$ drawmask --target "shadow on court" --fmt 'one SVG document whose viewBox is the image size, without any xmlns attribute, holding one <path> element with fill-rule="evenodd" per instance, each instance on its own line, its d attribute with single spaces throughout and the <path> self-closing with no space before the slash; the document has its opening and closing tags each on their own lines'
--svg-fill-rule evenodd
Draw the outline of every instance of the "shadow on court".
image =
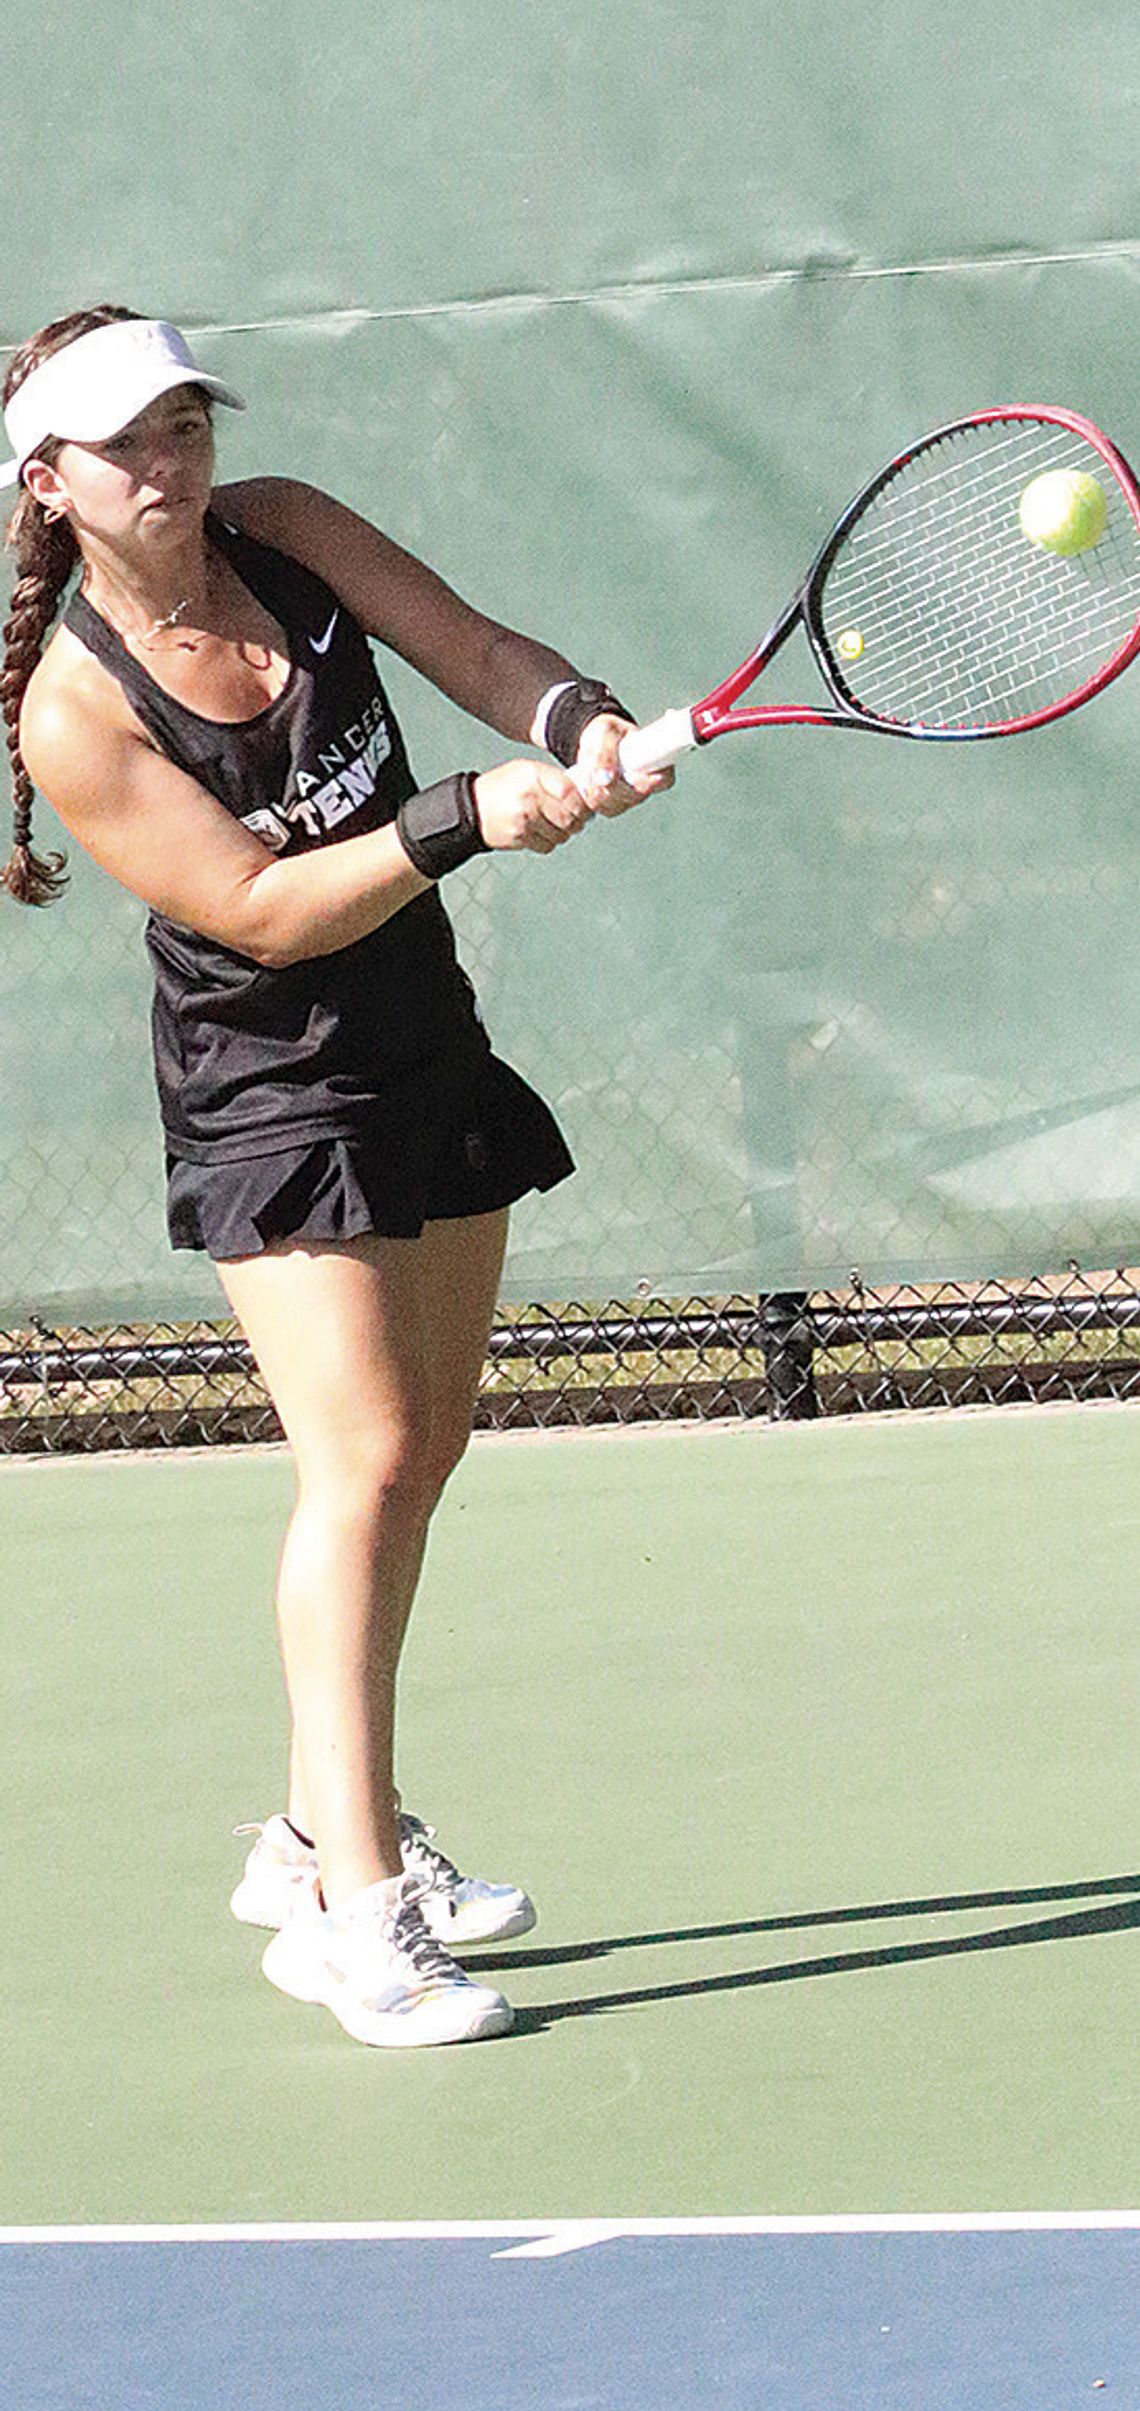
<svg viewBox="0 0 1140 2411">
<path fill-rule="evenodd" d="M 697 1998 L 817 1977 L 849 1974 L 887 1966 L 1048 1942 L 1088 1940 L 1140 1927 L 1140 1875 L 1135 1874 L 1070 1885 L 955 1895 L 605 1938 L 550 1950 L 480 1953 L 479 1966 L 506 1972 L 593 1962 L 624 1950 L 810 1930 L 834 1925 L 928 1915 L 932 1916 L 1096 1898 L 1105 1906 L 973 1932 L 844 1953 L 835 1953 L 751 1970 L 552 2002 L 516 2011 L 514 2038 L 533 2034 L 566 2019 L 690 1997 Z"/>
</svg>

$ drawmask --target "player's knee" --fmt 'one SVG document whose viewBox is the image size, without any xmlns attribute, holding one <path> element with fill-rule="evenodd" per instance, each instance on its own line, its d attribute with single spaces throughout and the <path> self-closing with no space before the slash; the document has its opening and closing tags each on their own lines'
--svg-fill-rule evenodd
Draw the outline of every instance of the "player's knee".
<svg viewBox="0 0 1140 2411">
<path fill-rule="evenodd" d="M 334 1512 L 349 1522 L 370 1524 L 391 1533 L 392 1528 L 413 1528 L 427 1520 L 438 1494 L 430 1421 L 411 1419 L 369 1427 L 364 1425 L 344 1434 L 334 1463 L 323 1466 L 318 1485 Z"/>
</svg>

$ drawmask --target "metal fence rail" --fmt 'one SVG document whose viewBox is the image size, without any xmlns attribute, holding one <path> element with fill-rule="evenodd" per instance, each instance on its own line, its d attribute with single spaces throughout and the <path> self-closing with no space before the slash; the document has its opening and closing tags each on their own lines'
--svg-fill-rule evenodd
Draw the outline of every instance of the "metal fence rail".
<svg viewBox="0 0 1140 2411">
<path fill-rule="evenodd" d="M 866 1290 L 856 1272 L 845 1291 L 671 1301 L 539 1304 L 513 1311 L 492 1334 L 478 1405 L 480 1429 L 515 1429 L 696 1418 L 799 1418 L 892 1409 L 1140 1397 L 1140 1271 L 1090 1272 L 1073 1266 L 1063 1278 Z M 278 1439 L 281 1431 L 240 1330 L 225 1323 L 61 1330 L 31 1315 L 25 1328 L 0 1333 L 0 1453 L 44 1454 Z"/>
</svg>

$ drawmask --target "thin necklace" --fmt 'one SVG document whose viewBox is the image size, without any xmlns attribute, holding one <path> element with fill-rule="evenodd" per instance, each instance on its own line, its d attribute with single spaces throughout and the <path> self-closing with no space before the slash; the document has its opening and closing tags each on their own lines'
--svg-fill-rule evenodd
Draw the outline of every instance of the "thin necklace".
<svg viewBox="0 0 1140 2411">
<path fill-rule="evenodd" d="M 139 640 L 146 645 L 163 632 L 176 626 L 183 615 L 190 607 L 190 597 L 184 597 L 174 607 L 172 611 L 165 616 L 154 621 Z"/>
<path fill-rule="evenodd" d="M 193 607 L 193 598 L 187 595 L 179 599 L 170 612 L 154 620 L 144 629 L 133 634 L 132 640 L 144 648 L 148 648 L 165 632 L 175 629 L 189 610 Z M 83 592 L 87 589 L 88 580 L 85 576 L 83 583 Z M 123 632 L 130 634 L 129 629 Z"/>
</svg>

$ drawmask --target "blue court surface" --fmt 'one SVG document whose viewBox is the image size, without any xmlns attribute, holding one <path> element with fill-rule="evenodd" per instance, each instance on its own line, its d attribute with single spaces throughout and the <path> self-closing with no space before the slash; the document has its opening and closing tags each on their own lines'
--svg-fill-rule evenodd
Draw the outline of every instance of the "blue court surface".
<svg viewBox="0 0 1140 2411">
<path fill-rule="evenodd" d="M 469 2411 L 833 2411 L 1062 2411 L 1103 2400 L 1107 2411 L 1135 2411 L 1140 2402 L 1140 2223 L 1133 2214 L 1082 2221 L 709 2221 L 537 2226 L 7 2231 L 0 2256 L 6 2400 L 14 2411 L 303 2411 L 419 2411 L 443 2403 Z"/>
</svg>

